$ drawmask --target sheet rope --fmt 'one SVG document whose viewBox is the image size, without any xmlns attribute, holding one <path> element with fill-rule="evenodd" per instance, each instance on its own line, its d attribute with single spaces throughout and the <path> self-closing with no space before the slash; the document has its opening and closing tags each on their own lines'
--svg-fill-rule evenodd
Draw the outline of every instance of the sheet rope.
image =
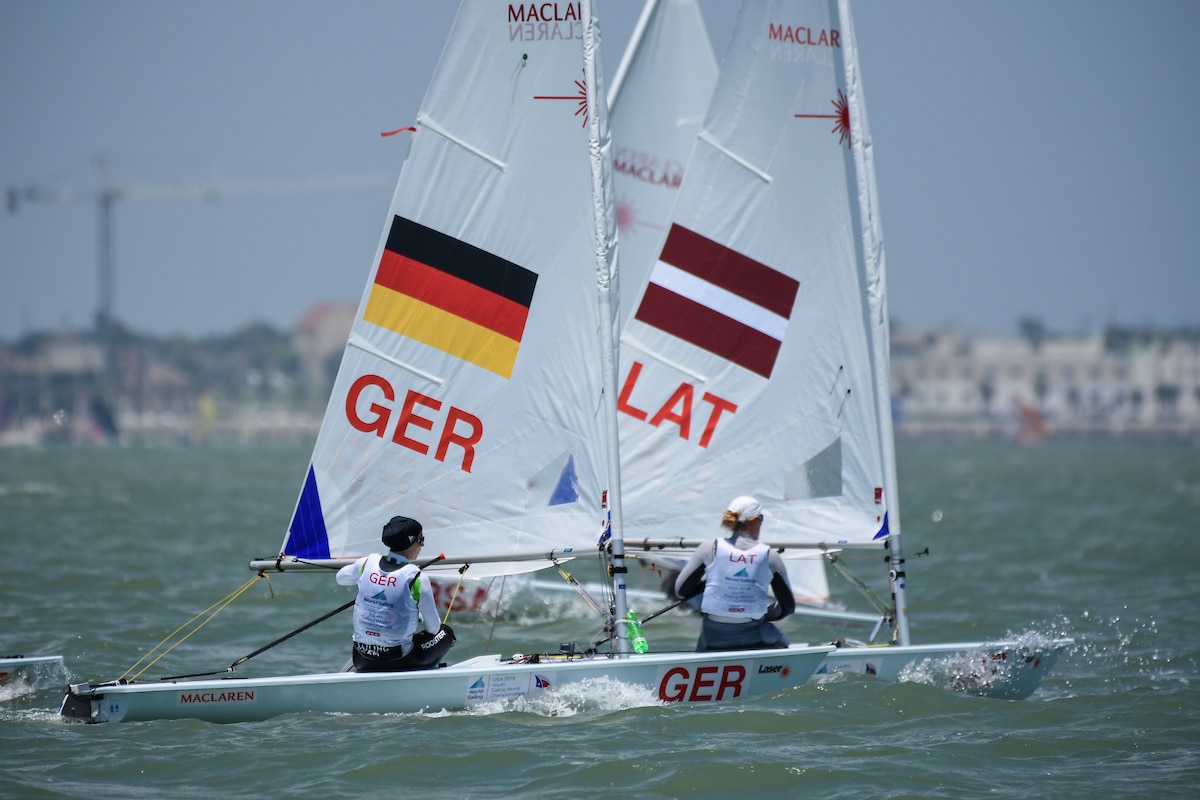
<svg viewBox="0 0 1200 800">
<path fill-rule="evenodd" d="M 152 648 L 118 678 L 118 682 L 123 680 L 173 638 L 203 617 L 205 618 L 185 635 L 165 649 L 127 680 L 135 680 L 165 656 L 201 629 L 222 610 L 247 591 L 260 578 L 266 579 L 273 597 L 273 589 L 270 585 L 269 576 L 260 572 L 236 590 L 197 614 L 174 630 Z"/>
</svg>

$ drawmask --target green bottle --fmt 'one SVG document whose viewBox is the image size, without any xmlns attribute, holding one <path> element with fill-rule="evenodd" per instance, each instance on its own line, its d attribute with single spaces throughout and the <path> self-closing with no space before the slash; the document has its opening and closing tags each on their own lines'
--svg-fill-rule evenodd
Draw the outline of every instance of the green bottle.
<svg viewBox="0 0 1200 800">
<path fill-rule="evenodd" d="M 648 652 L 648 643 L 645 637 L 639 620 L 633 610 L 628 610 L 627 615 L 629 636 L 634 652 L 640 654 Z"/>
</svg>

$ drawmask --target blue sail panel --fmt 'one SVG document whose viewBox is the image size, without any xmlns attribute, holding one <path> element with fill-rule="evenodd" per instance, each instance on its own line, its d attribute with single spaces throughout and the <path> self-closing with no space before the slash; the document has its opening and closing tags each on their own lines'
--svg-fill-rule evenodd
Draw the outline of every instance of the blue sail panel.
<svg viewBox="0 0 1200 800">
<path fill-rule="evenodd" d="M 883 518 L 882 524 L 880 529 L 873 538 L 874 541 L 888 537 L 890 534 L 888 527 L 888 521 L 887 514 L 885 511 Z"/>
<path fill-rule="evenodd" d="M 552 506 L 576 502 L 579 498 L 578 485 L 578 479 L 573 455 L 568 458 L 557 483 L 551 495 L 548 505 Z"/>
<path fill-rule="evenodd" d="M 290 526 L 284 550 L 286 554 L 302 558 L 323 559 L 330 557 L 329 543 L 314 470 L 311 464 Z"/>
</svg>

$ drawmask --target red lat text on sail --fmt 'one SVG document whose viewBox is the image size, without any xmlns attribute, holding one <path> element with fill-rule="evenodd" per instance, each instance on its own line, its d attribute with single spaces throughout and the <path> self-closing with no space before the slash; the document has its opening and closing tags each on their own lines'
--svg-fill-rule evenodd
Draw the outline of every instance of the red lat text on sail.
<svg viewBox="0 0 1200 800">
<path fill-rule="evenodd" d="M 618 400 L 618 411 L 657 427 L 666 421 L 678 427 L 680 438 L 691 441 L 696 389 L 691 383 L 682 382 L 652 416 L 645 410 L 634 405 L 633 396 L 644 364 L 634 361 L 622 387 Z M 706 391 L 701 396 L 701 401 L 710 407 L 698 443 L 700 447 L 707 448 L 712 440 L 723 414 L 737 412 L 737 404 Z M 646 402 L 641 397 L 638 402 Z"/>
</svg>

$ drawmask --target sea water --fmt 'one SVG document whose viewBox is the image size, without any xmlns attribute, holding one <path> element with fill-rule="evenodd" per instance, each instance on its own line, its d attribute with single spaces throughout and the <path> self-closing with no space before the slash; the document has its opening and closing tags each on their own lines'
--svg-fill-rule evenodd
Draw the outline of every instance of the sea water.
<svg viewBox="0 0 1200 800">
<path fill-rule="evenodd" d="M 901 798 L 1042 797 L 1194 797 L 1200 790 L 1200 591 L 1195 587 L 1200 558 L 1200 450 L 1181 445 L 1047 443 L 1033 447 L 915 443 L 899 445 L 899 477 L 913 643 L 1070 635 L 1076 641 L 1034 696 L 1017 702 L 985 699 L 949 691 L 915 673 L 896 683 L 859 676 L 725 704 L 662 705 L 640 688 L 605 680 L 507 704 L 407 715 L 296 714 L 262 722 L 220 725 L 189 721 L 97 725 L 63 724 L 56 713 L 65 681 L 107 681 L 123 675 L 171 631 L 252 579 L 247 562 L 277 552 L 307 464 L 307 447 L 0 449 L 0 654 L 64 655 L 69 675 L 51 676 L 39 690 L 0 695 L 0 797 L 284 797 L 563 798 L 584 796 Z M 289 574 L 258 581 L 205 626 L 145 671 L 146 677 L 215 671 L 347 601 L 348 593 L 327 575 Z M 583 603 L 525 597 L 496 616 L 452 616 L 459 641 L 451 656 L 555 650 L 565 641 L 589 642 L 601 625 Z M 338 669 L 348 655 L 350 617 L 341 614 L 240 665 L 243 676 Z M 678 609 L 644 623 L 651 650 L 690 648 L 698 631 L 698 618 Z M 873 580 L 885 571 L 882 550 L 851 553 L 854 572 Z M 834 573 L 830 580 L 835 598 L 854 610 L 868 610 L 864 600 Z M 829 634 L 792 618 L 782 623 L 793 641 L 820 641 Z M 656 575 L 637 578 L 653 589 Z M 637 606 L 642 619 L 657 609 Z"/>
</svg>

